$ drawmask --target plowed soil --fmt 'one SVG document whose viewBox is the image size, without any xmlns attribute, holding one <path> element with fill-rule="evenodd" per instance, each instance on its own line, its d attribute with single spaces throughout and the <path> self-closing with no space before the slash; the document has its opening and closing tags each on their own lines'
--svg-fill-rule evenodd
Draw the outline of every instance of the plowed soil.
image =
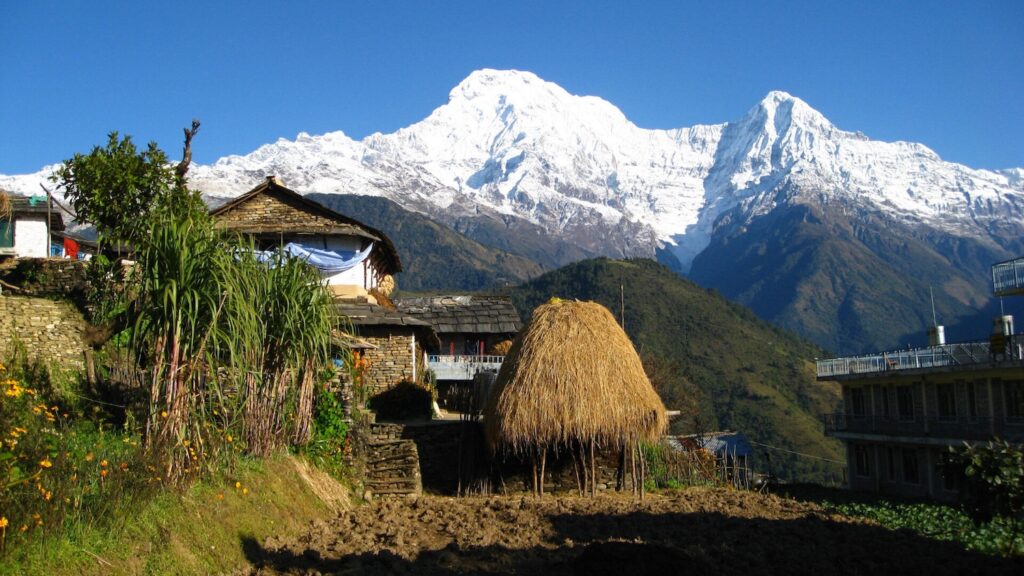
<svg viewBox="0 0 1024 576">
<path fill-rule="evenodd" d="M 602 496 L 595 499 L 547 496 L 542 500 L 527 497 L 449 498 L 427 496 L 414 499 L 376 502 L 345 511 L 332 519 L 315 523 L 296 540 L 243 541 L 254 574 L 610 574 L 629 576 L 640 574 L 862 574 L 877 576 L 888 574 L 1024 574 L 1024 563 L 970 553 L 955 543 L 934 541 L 905 531 L 890 531 L 866 521 L 827 514 L 815 505 L 766 495 L 717 489 L 693 489 L 649 496 L 642 502 L 628 496 Z"/>
</svg>

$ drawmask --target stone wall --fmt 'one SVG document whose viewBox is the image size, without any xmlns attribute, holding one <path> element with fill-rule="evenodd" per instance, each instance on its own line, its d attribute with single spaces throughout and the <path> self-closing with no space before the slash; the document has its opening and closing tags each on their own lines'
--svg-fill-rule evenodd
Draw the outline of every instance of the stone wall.
<svg viewBox="0 0 1024 576">
<path fill-rule="evenodd" d="M 12 347 L 17 343 L 24 346 L 30 360 L 38 360 L 65 368 L 81 370 L 83 366 L 83 355 L 86 347 L 82 339 L 85 322 L 80 312 L 68 302 L 31 297 L 11 296 L 0 296 L 0 358 L 4 358 L 12 352 Z"/>
<path fill-rule="evenodd" d="M 25 296 L 47 296 L 73 299 L 77 301 L 83 298 L 87 285 L 86 271 L 87 261 L 60 258 L 20 258 L 10 262 L 0 270 L 0 280 L 17 287 L 16 295 Z"/>
<path fill-rule="evenodd" d="M 412 381 L 413 375 L 412 333 L 406 334 L 382 333 L 373 334 L 363 329 L 361 337 L 378 348 L 364 350 L 364 357 L 370 361 L 370 366 L 364 377 L 364 381 L 368 388 L 368 396 L 371 397 L 390 389 L 403 380 Z M 416 372 L 417 380 L 421 379 L 426 367 L 424 352 L 417 341 L 417 363 Z"/>
</svg>

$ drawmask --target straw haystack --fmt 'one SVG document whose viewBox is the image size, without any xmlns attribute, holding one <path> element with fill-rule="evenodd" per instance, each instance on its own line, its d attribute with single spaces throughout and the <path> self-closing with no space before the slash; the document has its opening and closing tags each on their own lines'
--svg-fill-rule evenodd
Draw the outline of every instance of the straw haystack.
<svg viewBox="0 0 1024 576">
<path fill-rule="evenodd" d="M 493 449 L 536 456 L 540 451 L 541 465 L 548 447 L 558 450 L 562 446 L 589 446 L 592 454 L 594 446 L 623 448 L 641 441 L 654 441 L 663 434 L 667 423 L 664 405 L 650 383 L 632 343 L 608 310 L 596 302 L 552 301 L 537 308 L 528 324 L 516 339 L 501 368 L 495 390 L 484 411 L 488 442 Z"/>
</svg>

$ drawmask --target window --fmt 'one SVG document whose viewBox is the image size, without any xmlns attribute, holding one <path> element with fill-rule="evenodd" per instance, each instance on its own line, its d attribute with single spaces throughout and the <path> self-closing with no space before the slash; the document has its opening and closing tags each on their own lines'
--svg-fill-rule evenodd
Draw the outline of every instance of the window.
<svg viewBox="0 0 1024 576">
<path fill-rule="evenodd" d="M 942 383 L 936 385 L 936 390 L 938 409 L 938 416 L 940 420 L 956 420 L 956 389 L 954 384 L 950 383 Z"/>
<path fill-rule="evenodd" d="M 882 405 L 882 415 L 884 418 L 888 419 L 891 413 L 890 404 L 889 391 L 889 387 L 880 386 L 879 391 L 881 395 Z"/>
<path fill-rule="evenodd" d="M 903 479 L 905 483 L 917 484 L 920 482 L 918 465 L 918 459 L 917 450 L 912 448 L 902 448 L 902 459 Z"/>
<path fill-rule="evenodd" d="M 902 386 L 897 389 L 897 408 L 900 421 L 901 420 L 909 421 L 914 419 L 914 412 L 912 388 L 911 386 Z"/>
<path fill-rule="evenodd" d="M 869 453 L 867 447 L 862 445 L 855 445 L 855 471 L 858 476 L 866 477 L 870 476 L 870 464 Z"/>
<path fill-rule="evenodd" d="M 942 478 L 942 486 L 945 491 L 953 492 L 958 490 L 959 481 L 959 477 L 962 472 L 960 467 L 948 457 L 944 457 L 938 466 L 940 475 Z"/>
<path fill-rule="evenodd" d="M 12 248 L 14 245 L 13 220 L 2 220 L 0 223 L 0 248 Z"/>
<path fill-rule="evenodd" d="M 1010 381 L 1003 381 L 1003 387 L 1007 419 L 1016 420 L 1024 420 L 1024 380 L 1012 380 Z"/>
<path fill-rule="evenodd" d="M 866 413 L 865 393 L 863 388 L 852 388 L 851 392 L 852 414 L 856 417 L 864 417 Z"/>
<path fill-rule="evenodd" d="M 896 461 L 895 449 L 891 447 L 886 448 L 887 454 L 887 479 L 894 482 L 897 478 Z"/>
<path fill-rule="evenodd" d="M 976 382 L 965 382 L 964 384 L 967 403 L 967 415 L 969 418 L 974 419 L 978 417 L 977 402 L 976 389 L 977 391 L 978 386 Z"/>
</svg>

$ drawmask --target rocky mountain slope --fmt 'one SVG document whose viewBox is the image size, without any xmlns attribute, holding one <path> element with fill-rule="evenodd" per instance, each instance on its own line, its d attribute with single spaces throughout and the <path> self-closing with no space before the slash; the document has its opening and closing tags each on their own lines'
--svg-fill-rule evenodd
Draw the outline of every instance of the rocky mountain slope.
<svg viewBox="0 0 1024 576">
<path fill-rule="evenodd" d="M 472 73 L 450 92 L 448 101 L 424 120 L 390 134 L 374 134 L 358 141 L 338 132 L 270 143 L 244 156 L 227 156 L 208 166 L 193 166 L 192 183 L 212 197 L 242 194 L 267 174 L 276 174 L 297 191 L 382 196 L 439 221 L 477 241 L 554 266 L 595 255 L 655 257 L 751 306 L 758 314 L 802 331 L 822 344 L 845 352 L 900 344 L 907 334 L 924 332 L 920 314 L 885 317 L 890 326 L 876 326 L 877 311 L 861 312 L 861 301 L 882 302 L 881 308 L 901 312 L 897 300 L 919 298 L 922 289 L 934 287 L 939 308 L 949 311 L 948 324 L 973 316 L 989 302 L 985 269 L 992 261 L 1024 253 L 1024 169 L 978 170 L 944 161 L 923 144 L 877 141 L 837 127 L 801 99 L 773 91 L 735 122 L 664 130 L 639 129 L 610 103 L 592 96 L 576 96 L 528 72 L 483 70 Z M 0 178 L 0 187 L 33 193 L 44 171 L 35 175 Z M 808 214 L 818 221 L 797 231 L 779 228 L 803 221 Z M 880 270 L 880 275 L 845 273 L 844 268 Z"/>
</svg>

